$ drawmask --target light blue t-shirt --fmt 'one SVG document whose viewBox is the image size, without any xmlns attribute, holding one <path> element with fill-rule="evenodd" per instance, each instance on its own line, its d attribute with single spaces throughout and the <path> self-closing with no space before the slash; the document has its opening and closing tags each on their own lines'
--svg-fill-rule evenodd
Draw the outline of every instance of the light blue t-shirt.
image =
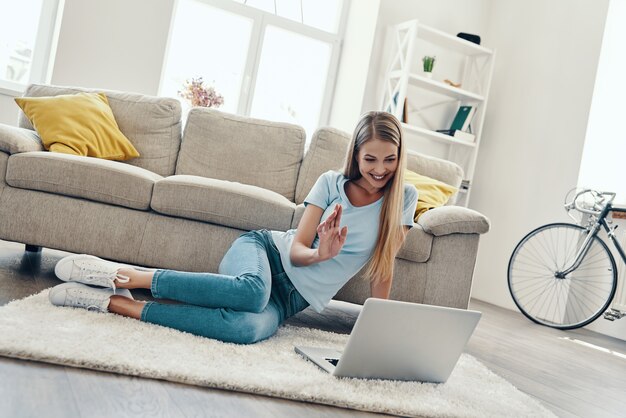
<svg viewBox="0 0 626 418">
<path fill-rule="evenodd" d="M 305 206 L 311 204 L 324 209 L 320 224 L 332 213 L 336 204 L 341 204 L 343 208 L 340 225 L 349 227 L 345 243 L 337 256 L 322 262 L 300 267 L 294 266 L 290 259 L 290 251 L 297 229 L 292 229 L 286 232 L 272 231 L 272 237 L 280 253 L 281 260 L 285 271 L 297 290 L 309 303 L 315 311 L 321 312 L 334 296 L 369 260 L 373 253 L 378 238 L 379 218 L 383 197 L 367 206 L 356 207 L 351 204 L 345 193 L 344 185 L 348 180 L 340 171 L 328 171 L 320 176 L 304 201 Z M 402 220 L 403 225 L 413 226 L 413 219 L 417 203 L 418 193 L 414 186 L 405 183 L 404 206 Z M 319 237 L 316 236 L 311 248 L 319 247 Z"/>
</svg>

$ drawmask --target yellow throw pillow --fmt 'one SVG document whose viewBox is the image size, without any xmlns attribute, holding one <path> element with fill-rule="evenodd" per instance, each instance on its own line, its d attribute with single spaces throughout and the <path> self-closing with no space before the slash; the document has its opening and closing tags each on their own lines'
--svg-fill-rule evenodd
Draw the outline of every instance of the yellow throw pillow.
<svg viewBox="0 0 626 418">
<path fill-rule="evenodd" d="M 405 182 L 414 185 L 418 191 L 418 201 L 414 219 L 417 223 L 418 218 L 426 211 L 436 207 L 443 206 L 453 194 L 457 192 L 458 189 L 445 183 L 429 177 L 418 174 L 409 170 L 405 170 Z"/>
<path fill-rule="evenodd" d="M 14 98 L 31 122 L 41 138 L 45 149 L 55 152 L 123 161 L 139 157 L 139 153 L 132 144 L 119 129 L 105 94 L 101 93 L 80 93 L 68 95 L 62 95 L 50 97 L 32 97 Z"/>
</svg>

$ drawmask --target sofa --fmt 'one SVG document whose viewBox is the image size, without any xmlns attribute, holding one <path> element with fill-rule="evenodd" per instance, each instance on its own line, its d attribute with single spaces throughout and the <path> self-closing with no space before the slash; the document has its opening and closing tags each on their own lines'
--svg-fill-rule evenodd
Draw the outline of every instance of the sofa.
<svg viewBox="0 0 626 418">
<path fill-rule="evenodd" d="M 97 90 L 106 94 L 120 129 L 140 153 L 139 158 L 124 162 L 47 152 L 26 116 L 20 112 L 18 127 L 0 124 L 0 239 L 27 244 L 27 251 L 44 247 L 89 254 L 130 264 L 179 270 L 216 272 L 223 256 L 233 241 L 244 232 L 255 229 L 285 230 L 296 227 L 304 211 L 303 200 L 320 174 L 331 169 L 340 169 L 350 140 L 349 134 L 327 127 L 317 129 L 305 153 L 306 134 L 299 126 L 244 117 L 204 108 L 193 108 L 186 115 L 184 134 L 181 106 L 178 100 L 117 91 Z M 447 204 L 424 213 L 409 233 L 396 259 L 394 279 L 390 297 L 397 300 L 461 308 L 468 306 L 480 234 L 489 231 L 489 221 L 478 212 L 453 205 L 454 198 Z M 458 187 L 464 174 L 454 163 L 411 152 L 408 156 L 408 169 Z M 360 272 L 336 294 L 334 299 L 361 304 L 370 296 L 370 288 Z M 24 97 L 50 96 L 96 90 L 35 84 L 28 87 Z"/>
</svg>

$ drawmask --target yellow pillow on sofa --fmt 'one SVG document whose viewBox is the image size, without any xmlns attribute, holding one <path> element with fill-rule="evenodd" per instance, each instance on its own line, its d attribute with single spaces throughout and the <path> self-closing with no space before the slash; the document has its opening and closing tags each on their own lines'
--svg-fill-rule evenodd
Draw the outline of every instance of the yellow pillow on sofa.
<svg viewBox="0 0 626 418">
<path fill-rule="evenodd" d="M 418 201 L 414 219 L 417 223 L 418 218 L 426 211 L 436 207 L 443 206 L 453 194 L 457 192 L 458 189 L 445 183 L 429 177 L 418 174 L 409 170 L 405 170 L 405 182 L 414 185 L 418 190 Z"/>
<path fill-rule="evenodd" d="M 41 138 L 45 149 L 56 152 L 101 158 L 111 160 L 127 160 L 139 157 L 139 153 L 119 129 L 105 94 L 101 93 L 79 93 L 75 94 L 46 97 L 31 97 L 15 98 L 16 102 L 26 115 Z"/>
</svg>

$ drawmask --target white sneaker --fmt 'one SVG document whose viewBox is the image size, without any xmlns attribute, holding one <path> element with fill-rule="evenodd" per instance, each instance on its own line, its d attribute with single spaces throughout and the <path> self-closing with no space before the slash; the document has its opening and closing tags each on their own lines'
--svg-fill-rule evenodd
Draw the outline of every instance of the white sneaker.
<svg viewBox="0 0 626 418">
<path fill-rule="evenodd" d="M 49 290 L 49 299 L 52 304 L 58 306 L 65 306 L 83 308 L 100 312 L 108 312 L 108 308 L 110 297 L 114 295 L 114 291 L 111 289 L 91 287 L 80 283 L 66 283 L 55 286 Z M 128 289 L 119 289 L 116 294 L 133 299 L 132 295 Z"/>
<path fill-rule="evenodd" d="M 116 289 L 115 280 L 117 279 L 120 283 L 125 283 L 129 281 L 129 277 L 118 274 L 118 270 L 125 266 L 121 264 L 110 262 L 91 255 L 81 254 L 64 257 L 55 265 L 55 273 L 58 278 L 64 281 L 85 283 L 86 284 Z"/>
</svg>

